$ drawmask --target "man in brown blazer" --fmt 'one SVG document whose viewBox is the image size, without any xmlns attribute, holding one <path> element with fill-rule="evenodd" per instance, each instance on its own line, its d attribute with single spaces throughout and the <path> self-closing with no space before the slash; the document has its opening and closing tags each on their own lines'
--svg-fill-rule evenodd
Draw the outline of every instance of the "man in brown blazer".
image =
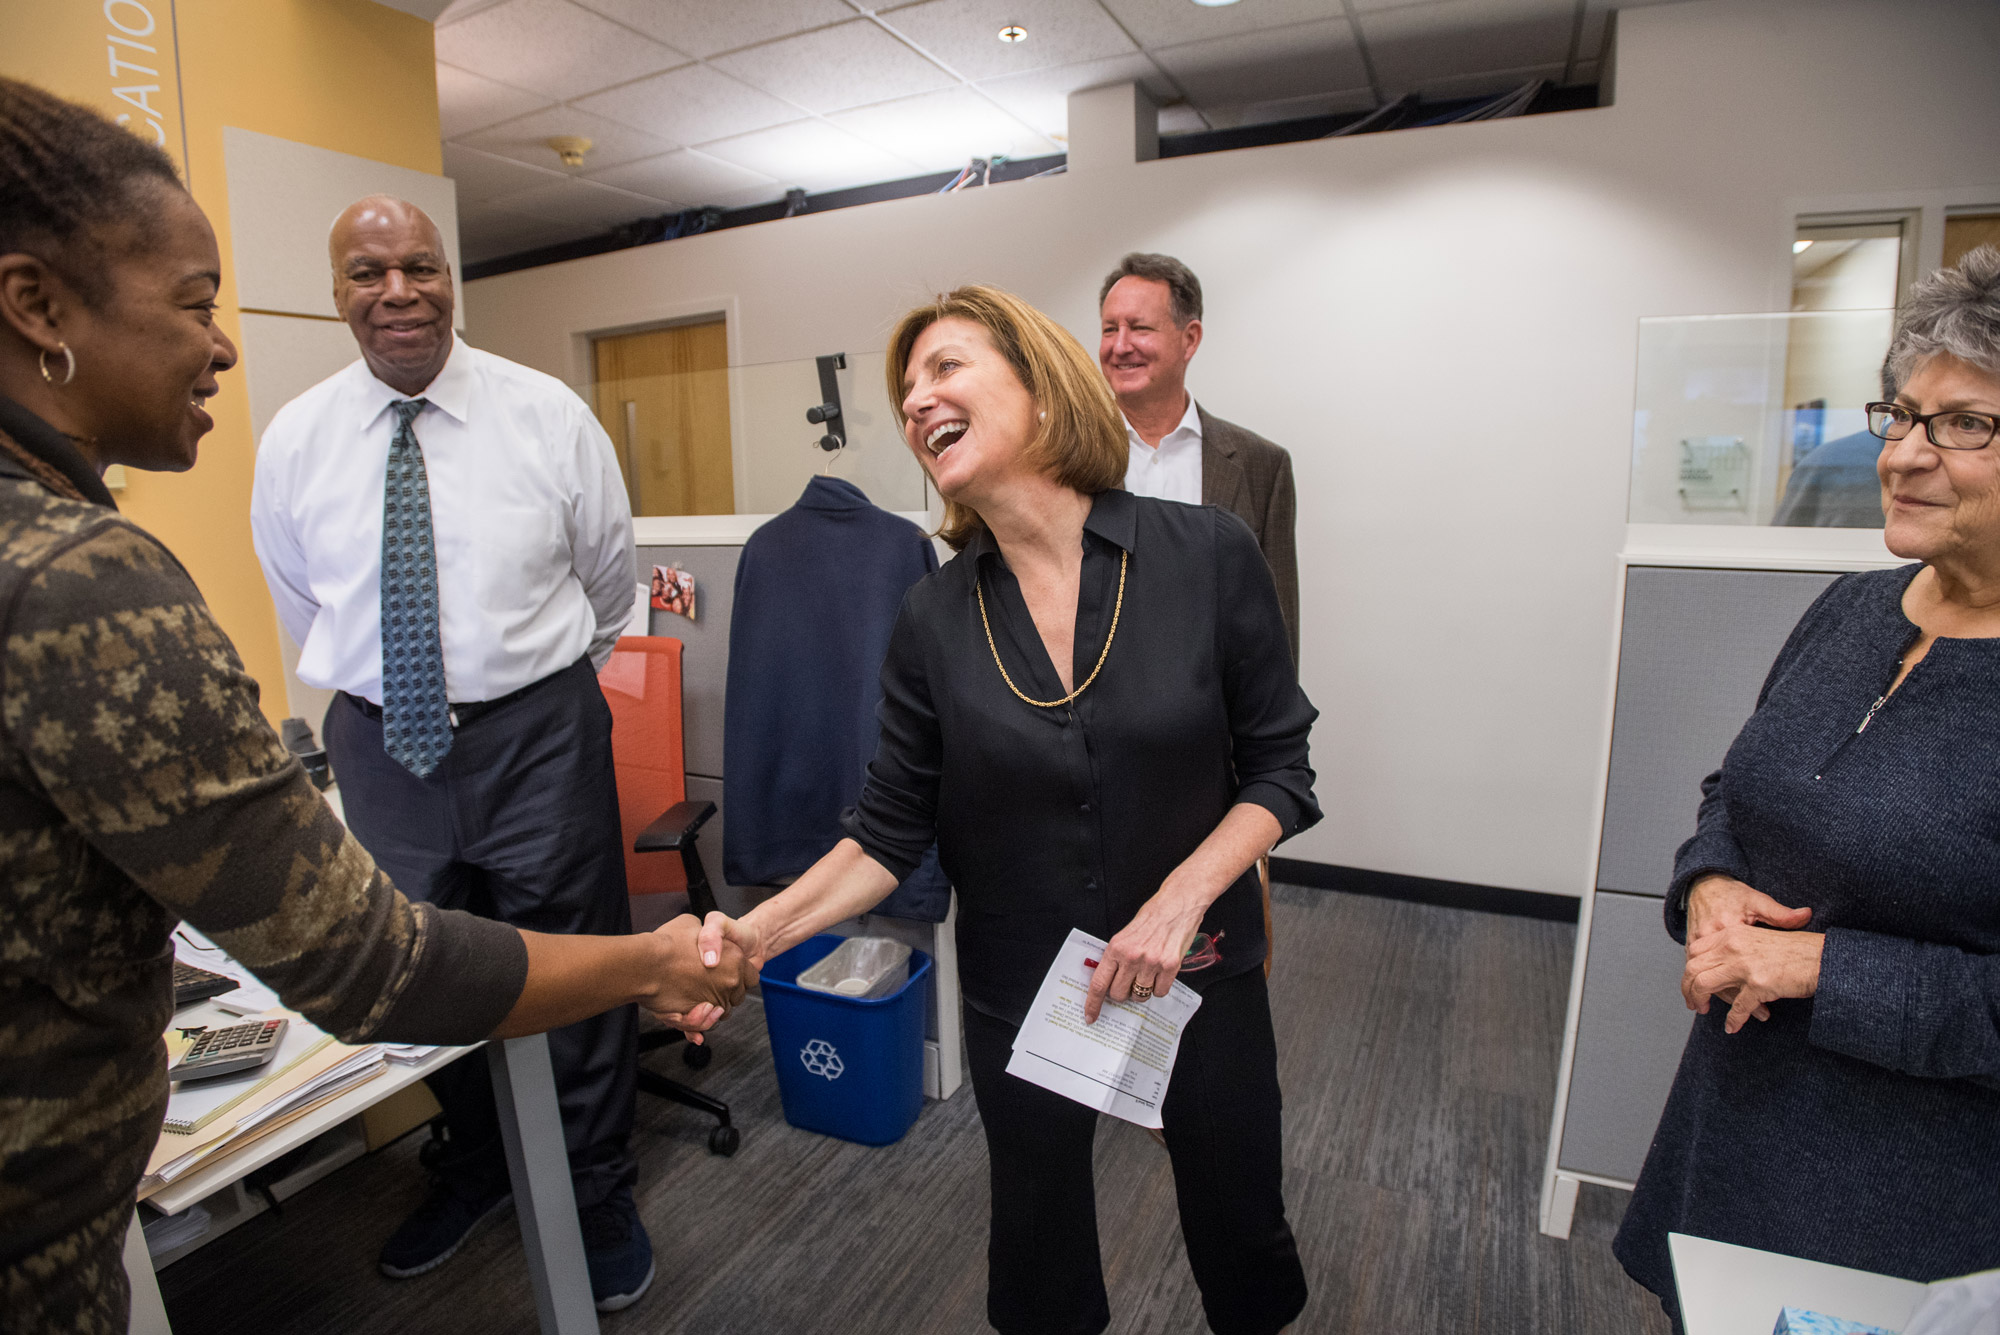
<svg viewBox="0 0 2000 1335">
<path fill-rule="evenodd" d="M 1223 507 L 1243 518 L 1257 537 L 1277 588 L 1295 664 L 1299 655 L 1297 563 L 1295 545 L 1295 491 L 1288 451 L 1244 428 L 1215 416 L 1195 403 L 1185 386 L 1186 370 L 1202 339 L 1202 298 L 1199 280 L 1181 261 L 1162 254 L 1131 253 L 1106 278 L 1100 291 L 1100 363 L 1125 419 L 1131 456 L 1125 486 L 1137 494 Z"/>
</svg>

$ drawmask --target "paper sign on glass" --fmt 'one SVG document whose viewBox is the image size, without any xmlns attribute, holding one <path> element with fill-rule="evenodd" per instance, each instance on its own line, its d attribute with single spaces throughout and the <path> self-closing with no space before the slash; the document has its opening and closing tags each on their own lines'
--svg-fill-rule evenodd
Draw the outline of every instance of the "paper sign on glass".
<svg viewBox="0 0 2000 1335">
<path fill-rule="evenodd" d="M 1177 980 L 1168 992 L 1149 1001 L 1105 1002 L 1094 1025 L 1084 1023 L 1084 1005 L 1092 977 L 1107 943 L 1074 928 L 1044 979 L 1014 1045 L 1007 1072 L 1095 1109 L 1151 1129 L 1162 1128 L 1161 1109 L 1185 1025 L 1202 1003 L 1199 995 Z"/>
</svg>

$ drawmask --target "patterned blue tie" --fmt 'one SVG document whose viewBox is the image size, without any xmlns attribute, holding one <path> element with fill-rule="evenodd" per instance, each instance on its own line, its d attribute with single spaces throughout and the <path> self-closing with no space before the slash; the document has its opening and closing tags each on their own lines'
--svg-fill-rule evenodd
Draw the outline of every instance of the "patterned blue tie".
<svg viewBox="0 0 2000 1335">
<path fill-rule="evenodd" d="M 442 653 L 435 553 L 427 475 L 422 453 L 411 425 L 428 400 L 395 400 L 396 425 L 385 480 L 380 588 L 384 743 L 387 754 L 420 778 L 432 772 L 448 754 L 453 740 Z"/>
</svg>

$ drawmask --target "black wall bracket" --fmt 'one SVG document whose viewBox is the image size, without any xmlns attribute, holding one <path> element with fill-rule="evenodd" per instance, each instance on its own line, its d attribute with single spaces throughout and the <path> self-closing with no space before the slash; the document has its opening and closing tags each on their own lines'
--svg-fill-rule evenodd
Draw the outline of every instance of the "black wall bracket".
<svg viewBox="0 0 2000 1335">
<path fill-rule="evenodd" d="M 821 402 L 806 411 L 808 423 L 826 426 L 826 433 L 818 440 L 819 447 L 830 453 L 843 448 L 847 442 L 846 427 L 842 413 L 838 383 L 835 372 L 846 369 L 845 352 L 816 357 Z"/>
</svg>

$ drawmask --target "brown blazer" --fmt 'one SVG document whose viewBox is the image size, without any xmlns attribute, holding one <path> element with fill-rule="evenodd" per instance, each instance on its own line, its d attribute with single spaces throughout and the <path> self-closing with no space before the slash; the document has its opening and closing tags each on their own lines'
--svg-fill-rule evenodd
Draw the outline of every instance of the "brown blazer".
<svg viewBox="0 0 2000 1335">
<path fill-rule="evenodd" d="M 1245 521 L 1256 536 L 1275 583 L 1295 665 L 1299 658 L 1298 583 L 1295 538 L 1295 491 L 1291 459 L 1286 450 L 1248 430 L 1196 406 L 1202 428 L 1202 502 L 1229 509 Z"/>
</svg>

